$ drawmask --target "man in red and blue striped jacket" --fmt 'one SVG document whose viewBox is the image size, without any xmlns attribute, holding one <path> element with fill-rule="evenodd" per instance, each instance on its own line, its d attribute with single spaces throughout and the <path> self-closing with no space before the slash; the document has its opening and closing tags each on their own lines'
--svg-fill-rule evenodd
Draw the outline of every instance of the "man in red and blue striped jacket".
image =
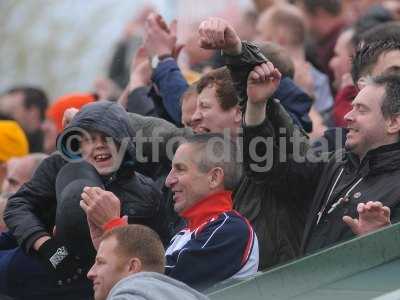
<svg viewBox="0 0 400 300">
<path fill-rule="evenodd" d="M 172 168 L 166 180 L 166 185 L 173 191 L 174 209 L 186 222 L 186 226 L 173 237 L 166 251 L 166 274 L 197 288 L 201 289 L 229 278 L 235 278 L 239 279 L 257 273 L 259 255 L 257 239 L 252 227 L 246 219 L 233 209 L 231 192 L 238 183 L 241 167 L 236 161 L 237 153 L 235 144 L 226 136 L 208 133 L 193 136 L 180 145 L 175 154 L 172 164 Z"/>
<path fill-rule="evenodd" d="M 241 177 L 241 164 L 237 162 L 238 154 L 236 143 L 232 141 L 228 135 L 206 133 L 195 135 L 185 140 L 178 148 L 174 156 L 171 170 L 166 180 L 166 185 L 173 191 L 174 209 L 186 222 L 186 226 L 173 237 L 166 251 L 166 274 L 187 284 L 197 289 L 204 289 L 227 279 L 240 279 L 255 274 L 258 268 L 259 260 L 258 240 L 249 222 L 237 212 L 233 208 L 231 191 L 237 186 Z M 126 219 L 117 217 L 119 201 L 116 197 L 109 197 L 109 192 L 96 190 L 93 194 L 86 188 L 81 200 L 89 207 L 93 209 L 85 209 L 91 229 L 93 243 L 98 245 L 101 235 L 95 233 L 100 231 L 127 224 Z M 100 218 L 107 222 L 99 229 L 92 221 Z M 110 205 L 117 207 L 109 212 L 94 207 L 105 207 Z M 108 202 L 106 206 L 98 204 Z"/>
</svg>

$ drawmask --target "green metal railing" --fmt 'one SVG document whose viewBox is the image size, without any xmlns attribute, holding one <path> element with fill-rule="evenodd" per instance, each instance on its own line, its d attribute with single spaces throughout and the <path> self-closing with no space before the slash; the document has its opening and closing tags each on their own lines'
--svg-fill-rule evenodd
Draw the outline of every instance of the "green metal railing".
<svg viewBox="0 0 400 300">
<path fill-rule="evenodd" d="M 226 283 L 208 294 L 212 300 L 235 299 L 257 300 L 268 299 L 370 299 L 400 288 L 400 224 L 397 224 L 363 237 L 357 238 L 265 272 L 261 272 L 250 279 L 240 282 L 234 282 Z"/>
</svg>

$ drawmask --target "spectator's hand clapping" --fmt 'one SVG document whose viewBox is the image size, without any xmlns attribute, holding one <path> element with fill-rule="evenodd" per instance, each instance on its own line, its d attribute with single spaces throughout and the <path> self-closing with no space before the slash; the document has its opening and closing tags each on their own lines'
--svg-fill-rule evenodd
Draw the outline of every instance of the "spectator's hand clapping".
<svg viewBox="0 0 400 300">
<path fill-rule="evenodd" d="M 366 203 L 359 203 L 357 207 L 357 211 L 359 215 L 359 219 L 355 218 L 354 219 L 349 216 L 344 216 L 343 221 L 350 227 L 354 234 L 359 235 L 364 235 L 384 227 L 391 224 L 390 219 L 390 208 L 383 206 L 382 202 L 376 201 L 370 201 Z"/>
<path fill-rule="evenodd" d="M 148 52 L 144 46 L 139 47 L 132 60 L 130 72 L 130 80 L 128 86 L 129 93 L 136 88 L 143 86 L 147 86 L 151 84 L 152 69 L 150 63 L 148 56 Z"/>
<path fill-rule="evenodd" d="M 82 199 L 80 202 L 81 207 L 85 212 L 87 216 L 88 220 L 101 227 L 108 222 L 113 219 L 120 217 L 121 206 L 120 201 L 112 192 L 106 191 L 98 187 L 85 187 L 81 195 Z"/>
<path fill-rule="evenodd" d="M 151 57 L 154 56 L 171 55 L 176 58 L 179 54 L 184 45 L 177 45 L 177 20 L 171 21 L 170 28 L 159 14 L 152 13 L 148 17 L 146 21 L 145 34 L 144 45 L 148 53 Z"/>
<path fill-rule="evenodd" d="M 237 55 L 241 53 L 241 48 L 242 46 L 241 41 L 238 35 L 232 26 L 226 21 L 220 18 L 209 18 L 200 24 L 198 32 L 200 37 L 199 42 L 201 47 L 205 49 L 219 49 L 223 50 L 226 54 L 233 55 Z"/>
</svg>

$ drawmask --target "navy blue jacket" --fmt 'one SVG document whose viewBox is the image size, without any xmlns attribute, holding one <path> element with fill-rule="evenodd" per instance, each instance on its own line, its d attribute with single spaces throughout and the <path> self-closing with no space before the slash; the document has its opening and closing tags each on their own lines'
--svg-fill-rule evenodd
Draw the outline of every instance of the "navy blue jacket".
<svg viewBox="0 0 400 300">
<path fill-rule="evenodd" d="M 146 116 L 153 116 L 162 118 L 170 122 L 179 127 L 181 126 L 181 110 L 180 99 L 183 94 L 188 88 L 188 84 L 176 62 L 174 58 L 167 58 L 161 61 L 153 72 L 152 79 L 153 85 L 151 88 L 144 86 L 134 90 L 128 95 L 127 112 L 135 113 Z"/>
</svg>

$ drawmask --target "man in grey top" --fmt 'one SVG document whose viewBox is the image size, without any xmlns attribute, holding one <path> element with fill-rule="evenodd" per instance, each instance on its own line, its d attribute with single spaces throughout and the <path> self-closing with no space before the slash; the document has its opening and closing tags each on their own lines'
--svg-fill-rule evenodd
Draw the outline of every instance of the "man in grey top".
<svg viewBox="0 0 400 300">
<path fill-rule="evenodd" d="M 95 300 L 114 300 L 118 299 L 133 300 L 168 300 L 172 299 L 189 300 L 207 300 L 208 298 L 185 284 L 163 274 L 165 263 L 165 255 L 163 246 L 161 241 L 157 234 L 151 229 L 142 225 L 127 225 L 129 226 L 119 227 L 107 232 L 103 237 L 98 249 L 95 263 L 87 274 L 88 278 L 93 281 L 94 296 Z"/>
</svg>

